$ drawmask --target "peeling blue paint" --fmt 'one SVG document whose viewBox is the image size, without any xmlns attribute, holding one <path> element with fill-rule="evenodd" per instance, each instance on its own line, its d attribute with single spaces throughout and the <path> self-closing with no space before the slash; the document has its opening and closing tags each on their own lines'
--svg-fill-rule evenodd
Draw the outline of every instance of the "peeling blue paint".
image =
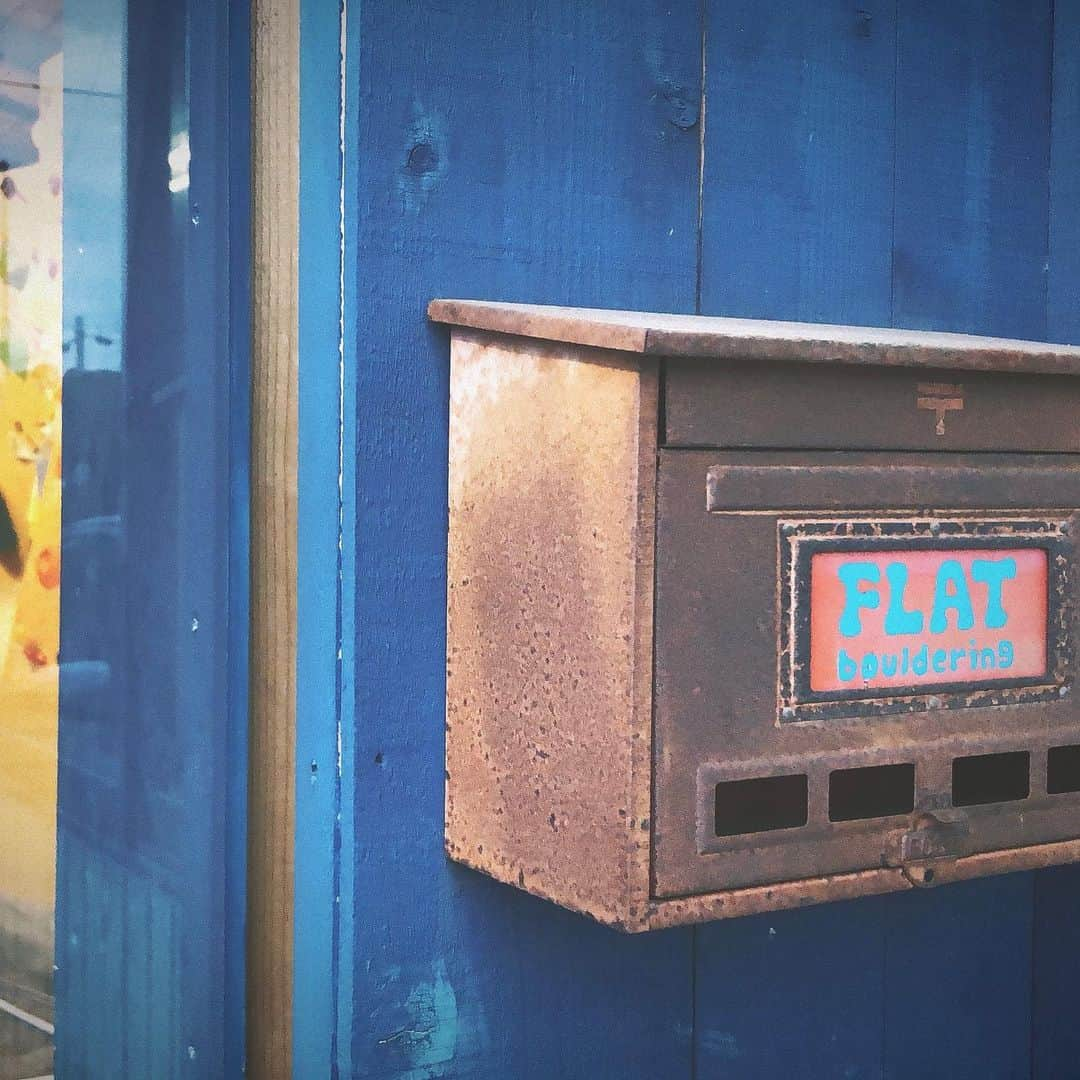
<svg viewBox="0 0 1080 1080">
<path fill-rule="evenodd" d="M 400 1080 L 432 1080 L 449 1075 L 447 1070 L 455 1059 L 458 1042 L 459 1022 L 457 997 L 449 979 L 445 962 L 440 960 L 432 964 L 432 978 L 419 981 L 410 989 L 398 1011 L 401 1017 L 400 1025 L 375 1040 L 382 1062 L 380 1074 L 396 1077 Z M 385 972 L 385 978 L 377 981 L 385 987 L 398 980 L 400 969 L 395 968 Z"/>
<path fill-rule="evenodd" d="M 736 1061 L 742 1056 L 738 1045 L 737 1036 L 731 1032 L 711 1030 L 706 1029 L 698 1033 L 699 1047 L 710 1057 L 717 1060 Z"/>
</svg>

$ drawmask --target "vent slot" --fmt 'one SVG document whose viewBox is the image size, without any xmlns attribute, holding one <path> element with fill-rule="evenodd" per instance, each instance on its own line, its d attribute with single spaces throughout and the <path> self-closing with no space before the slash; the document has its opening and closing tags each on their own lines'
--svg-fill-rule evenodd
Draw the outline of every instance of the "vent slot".
<svg viewBox="0 0 1080 1080">
<path fill-rule="evenodd" d="M 715 832 L 718 837 L 773 831 L 806 826 L 808 818 L 808 783 L 806 775 L 786 775 L 724 782 L 716 784 L 715 799 Z"/>
<path fill-rule="evenodd" d="M 1080 792 L 1080 745 L 1070 745 L 1049 748 L 1047 763 L 1047 794 L 1056 794 Z"/>
<path fill-rule="evenodd" d="M 829 777 L 829 819 L 834 822 L 878 818 L 910 813 L 914 807 L 915 765 L 909 763 L 834 770 Z"/>
<path fill-rule="evenodd" d="M 952 801 L 954 806 L 972 806 L 1021 800 L 1028 797 L 1030 790 L 1030 754 L 1026 751 L 1021 751 L 957 758 L 953 760 Z"/>
</svg>

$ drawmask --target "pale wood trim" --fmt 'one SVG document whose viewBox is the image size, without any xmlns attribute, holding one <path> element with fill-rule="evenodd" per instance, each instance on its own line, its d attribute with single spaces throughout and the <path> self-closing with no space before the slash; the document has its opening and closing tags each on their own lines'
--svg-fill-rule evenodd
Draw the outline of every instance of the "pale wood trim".
<svg viewBox="0 0 1080 1080">
<path fill-rule="evenodd" d="M 251 660 L 247 963 L 247 1072 L 256 1080 L 288 1080 L 292 1069 L 293 883 L 294 866 L 297 573 L 299 62 L 299 0 L 252 0 L 252 261 Z"/>
</svg>

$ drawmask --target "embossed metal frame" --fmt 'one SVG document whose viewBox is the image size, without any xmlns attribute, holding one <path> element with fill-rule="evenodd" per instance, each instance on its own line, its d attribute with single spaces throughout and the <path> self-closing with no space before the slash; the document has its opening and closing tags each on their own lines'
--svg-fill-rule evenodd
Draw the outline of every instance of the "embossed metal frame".
<svg viewBox="0 0 1080 1080">
<path fill-rule="evenodd" d="M 885 517 L 881 515 L 778 520 L 778 570 L 780 586 L 780 624 L 778 658 L 778 723 L 854 719 L 931 710 L 1011 705 L 1048 701 L 1070 692 L 1073 650 L 1071 588 L 1073 511 L 1031 511 L 1016 513 L 966 511 L 962 516 Z M 830 551 L 896 551 L 965 549 L 977 544 L 981 548 L 1042 548 L 1048 553 L 1047 668 L 1043 675 L 1011 680 L 992 680 L 993 685 L 980 685 L 971 680 L 896 687 L 887 695 L 878 688 L 864 691 L 812 691 L 809 684 L 810 623 L 809 602 L 811 556 Z"/>
</svg>

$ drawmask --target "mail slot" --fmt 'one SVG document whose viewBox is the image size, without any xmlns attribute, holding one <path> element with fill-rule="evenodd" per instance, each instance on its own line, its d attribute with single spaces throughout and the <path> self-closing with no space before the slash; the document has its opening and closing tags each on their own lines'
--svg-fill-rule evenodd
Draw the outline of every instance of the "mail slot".
<svg viewBox="0 0 1080 1080">
<path fill-rule="evenodd" d="M 637 931 L 1080 860 L 1080 715 L 1074 698 L 1080 505 L 1080 348 L 958 335 L 436 300 L 429 316 L 451 326 L 449 503 L 446 847 L 452 859 L 624 930 Z"/>
</svg>

